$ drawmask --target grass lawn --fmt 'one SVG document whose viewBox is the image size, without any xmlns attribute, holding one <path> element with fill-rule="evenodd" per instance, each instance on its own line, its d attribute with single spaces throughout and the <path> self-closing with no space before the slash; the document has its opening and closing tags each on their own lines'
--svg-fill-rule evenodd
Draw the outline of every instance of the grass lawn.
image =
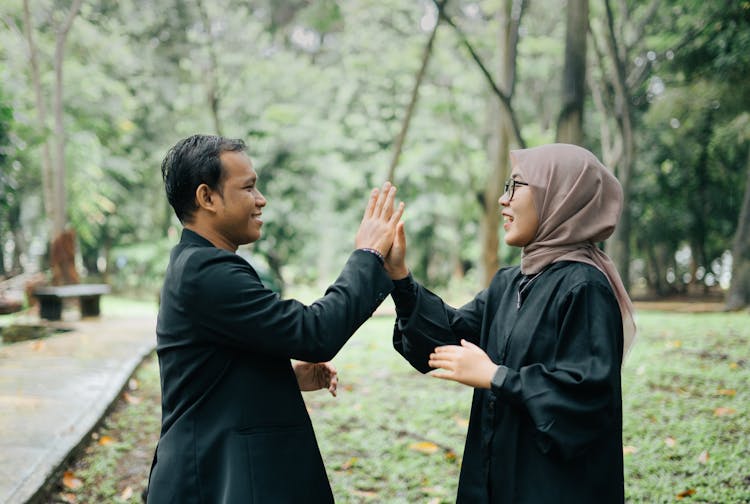
<svg viewBox="0 0 750 504">
<path fill-rule="evenodd" d="M 632 503 L 687 502 L 716 503 L 750 502 L 750 399 L 747 387 L 750 383 L 750 317 L 746 314 L 690 314 L 639 312 L 639 338 L 623 369 L 625 478 L 627 500 Z M 449 503 L 454 501 L 472 391 L 460 385 L 423 376 L 413 370 L 391 349 L 391 317 L 376 317 L 367 323 L 334 360 L 340 375 L 340 394 L 336 399 L 321 391 L 305 394 L 337 503 Z M 118 403 L 79 458 L 73 461 L 51 500 L 55 502 L 137 502 L 145 482 L 159 426 L 159 382 L 156 361 L 152 357 L 142 365 L 131 382 L 126 397 Z"/>
</svg>

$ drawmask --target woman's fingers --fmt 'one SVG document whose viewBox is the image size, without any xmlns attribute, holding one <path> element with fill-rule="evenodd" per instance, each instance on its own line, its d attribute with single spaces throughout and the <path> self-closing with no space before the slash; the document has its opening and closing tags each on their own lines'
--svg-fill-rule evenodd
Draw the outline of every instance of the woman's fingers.
<svg viewBox="0 0 750 504">
<path fill-rule="evenodd" d="M 435 372 L 430 374 L 432 375 L 430 376 L 441 379 L 446 380 L 451 380 L 455 381 L 454 375 L 451 371 L 451 373 L 443 372 Z"/>
<path fill-rule="evenodd" d="M 402 202 L 400 202 L 396 210 L 391 214 L 390 218 L 390 222 L 393 226 L 393 224 L 397 224 L 400 220 L 403 214 L 405 208 L 405 204 L 402 200 Z"/>
</svg>

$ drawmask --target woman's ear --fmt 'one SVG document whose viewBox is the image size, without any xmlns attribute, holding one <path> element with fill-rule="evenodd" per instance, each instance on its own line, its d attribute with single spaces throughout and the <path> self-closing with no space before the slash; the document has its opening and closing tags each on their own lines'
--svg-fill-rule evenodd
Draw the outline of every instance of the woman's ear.
<svg viewBox="0 0 750 504">
<path fill-rule="evenodd" d="M 198 186 L 195 193 L 196 201 L 197 206 L 204 209 L 212 212 L 215 211 L 215 198 L 216 196 L 214 192 L 207 184 L 203 183 Z"/>
</svg>

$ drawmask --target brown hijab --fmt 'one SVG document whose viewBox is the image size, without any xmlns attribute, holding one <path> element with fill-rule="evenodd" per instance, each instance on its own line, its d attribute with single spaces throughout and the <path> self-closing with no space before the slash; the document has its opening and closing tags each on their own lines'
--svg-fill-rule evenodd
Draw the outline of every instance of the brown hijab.
<svg viewBox="0 0 750 504">
<path fill-rule="evenodd" d="M 624 342 L 623 353 L 624 358 L 635 339 L 634 309 L 619 274 L 610 258 L 595 245 L 609 237 L 613 232 L 621 214 L 623 199 L 622 189 L 617 179 L 592 153 L 581 147 L 568 144 L 551 144 L 533 148 L 510 151 L 512 166 L 520 173 L 523 181 L 529 184 L 539 219 L 539 226 L 534 240 L 523 248 L 521 263 L 521 272 L 527 275 L 536 273 L 549 264 L 560 261 L 575 261 L 589 264 L 599 269 L 607 277 L 616 297 L 622 314 Z"/>
</svg>

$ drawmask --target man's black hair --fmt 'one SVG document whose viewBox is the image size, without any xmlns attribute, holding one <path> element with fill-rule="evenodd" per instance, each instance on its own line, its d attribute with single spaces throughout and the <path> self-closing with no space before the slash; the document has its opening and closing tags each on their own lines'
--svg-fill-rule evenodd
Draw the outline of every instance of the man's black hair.
<svg viewBox="0 0 750 504">
<path fill-rule="evenodd" d="M 167 153 L 161 165 L 161 170 L 167 198 L 181 223 L 190 222 L 197 207 L 195 199 L 195 193 L 198 186 L 205 183 L 210 188 L 222 194 L 223 169 L 219 155 L 225 152 L 237 152 L 246 150 L 246 144 L 241 139 L 230 139 L 213 135 L 194 135 L 178 141 Z"/>
</svg>

